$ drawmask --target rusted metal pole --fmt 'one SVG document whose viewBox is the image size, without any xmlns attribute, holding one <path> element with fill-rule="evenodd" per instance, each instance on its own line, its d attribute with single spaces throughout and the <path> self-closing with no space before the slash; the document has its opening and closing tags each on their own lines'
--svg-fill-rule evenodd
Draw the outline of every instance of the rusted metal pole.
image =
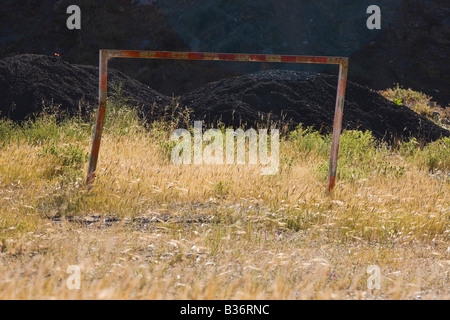
<svg viewBox="0 0 450 320">
<path fill-rule="evenodd" d="M 99 54 L 100 58 L 99 69 L 99 106 L 97 114 L 97 118 L 91 153 L 88 172 L 87 179 L 87 186 L 91 186 L 95 179 L 95 175 L 99 153 L 104 123 L 106 110 L 107 100 L 107 78 L 108 56 L 104 50 L 100 50 Z"/>
<path fill-rule="evenodd" d="M 121 50 L 102 50 L 107 54 L 109 58 L 128 58 L 153 59 L 176 60 L 190 60 L 213 61 L 230 61 L 253 62 L 289 63 L 327 64 L 341 64 L 348 62 L 348 58 L 344 57 L 312 56 L 280 55 L 258 54 L 245 54 L 221 53 L 182 52 L 160 51 Z"/>
<path fill-rule="evenodd" d="M 346 88 L 348 72 L 348 61 L 340 64 L 338 85 L 336 105 L 334 121 L 333 128 L 332 143 L 330 157 L 330 161 L 328 177 L 328 192 L 331 192 L 334 188 L 336 184 L 337 166 L 338 157 L 340 144 L 340 140 L 342 128 L 342 122 L 344 109 Z"/>
</svg>

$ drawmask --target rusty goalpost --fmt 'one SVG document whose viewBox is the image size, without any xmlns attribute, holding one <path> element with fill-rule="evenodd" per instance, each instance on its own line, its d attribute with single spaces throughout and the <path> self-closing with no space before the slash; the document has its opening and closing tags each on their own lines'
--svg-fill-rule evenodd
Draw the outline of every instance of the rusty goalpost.
<svg viewBox="0 0 450 320">
<path fill-rule="evenodd" d="M 341 132 L 347 80 L 348 72 L 349 58 L 345 57 L 299 56 L 295 55 L 249 54 L 211 53 L 185 52 L 153 51 L 121 50 L 100 50 L 99 55 L 99 105 L 97 113 L 96 123 L 91 152 L 87 177 L 87 186 L 92 186 L 95 177 L 105 117 L 107 102 L 108 60 L 115 58 L 156 59 L 177 60 L 229 61 L 244 62 L 287 63 L 328 64 L 339 65 L 339 73 L 333 129 L 328 178 L 328 192 L 332 191 L 336 184 L 337 165 Z"/>
</svg>

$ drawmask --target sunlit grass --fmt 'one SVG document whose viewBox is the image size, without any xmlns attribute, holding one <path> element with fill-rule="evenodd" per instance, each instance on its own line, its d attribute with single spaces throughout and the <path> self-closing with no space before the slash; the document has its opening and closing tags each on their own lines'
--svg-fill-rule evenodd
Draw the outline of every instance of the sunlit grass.
<svg viewBox="0 0 450 320">
<path fill-rule="evenodd" d="M 173 130 L 181 123 L 189 123 L 187 118 L 167 122 L 143 123 L 133 109 L 114 102 L 109 106 L 94 188 L 88 192 L 84 185 L 93 130 L 93 119 L 63 119 L 51 114 L 43 115 L 35 121 L 19 125 L 6 121 L 0 122 L 0 282 L 0 298 L 151 299 L 400 299 L 409 298 L 448 299 L 450 196 L 448 138 L 421 148 L 412 141 L 395 149 L 374 140 L 369 132 L 343 132 L 337 189 L 330 195 L 325 191 L 330 138 L 301 127 L 282 137 L 280 149 L 280 172 L 273 176 L 261 176 L 259 165 L 174 165 L 169 161 L 167 145 Z M 67 290 L 68 265 L 80 265 L 82 272 L 82 289 L 78 291 Z M 367 290 L 367 266 L 378 265 L 382 272 L 382 290 Z"/>
</svg>

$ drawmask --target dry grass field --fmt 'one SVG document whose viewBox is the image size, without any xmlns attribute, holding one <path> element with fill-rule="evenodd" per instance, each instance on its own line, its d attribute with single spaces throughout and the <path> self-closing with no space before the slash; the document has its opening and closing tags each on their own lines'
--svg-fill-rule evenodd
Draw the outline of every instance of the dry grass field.
<svg viewBox="0 0 450 320">
<path fill-rule="evenodd" d="M 257 165 L 227 165 L 215 166 L 175 165 L 170 162 L 170 135 L 179 122 L 143 124 L 134 111 L 118 103 L 110 103 L 100 155 L 97 179 L 93 188 L 88 191 L 84 185 L 93 130 L 93 120 L 77 118 L 61 120 L 55 115 L 42 115 L 37 120 L 19 126 L 5 120 L 0 123 L 0 299 L 428 299 L 449 299 L 450 242 L 450 139 L 443 139 L 424 147 L 415 140 L 394 147 L 377 144 L 368 132 L 343 132 L 337 189 L 331 194 L 325 193 L 330 139 L 305 128 L 283 133 L 280 148 L 280 172 L 273 176 L 262 176 Z M 81 273 L 81 289 L 68 289 L 68 266 L 79 266 Z M 379 266 L 381 273 L 381 288 L 372 290 L 367 287 L 371 276 L 367 271 L 368 266 Z"/>
</svg>

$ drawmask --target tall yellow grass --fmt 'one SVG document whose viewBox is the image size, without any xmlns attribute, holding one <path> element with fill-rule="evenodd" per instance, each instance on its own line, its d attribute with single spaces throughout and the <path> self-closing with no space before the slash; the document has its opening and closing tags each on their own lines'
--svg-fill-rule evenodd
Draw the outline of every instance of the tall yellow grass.
<svg viewBox="0 0 450 320">
<path fill-rule="evenodd" d="M 327 160 L 319 153 L 302 151 L 294 141 L 283 137 L 280 152 L 280 172 L 274 176 L 262 176 L 258 166 L 203 166 L 171 164 L 162 147 L 170 135 L 170 128 L 157 123 L 147 130 L 134 116 L 126 125 L 120 122 L 127 116 L 114 109 L 102 142 L 97 179 L 94 188 L 89 191 L 83 185 L 88 162 L 84 159 L 78 164 L 67 164 L 57 152 L 47 151 L 52 147 L 60 152 L 89 151 L 92 128 L 76 121 L 70 124 L 54 124 L 58 134 L 48 141 L 17 134 L 4 141 L 0 149 L 0 299 L 446 299 L 450 298 L 449 283 L 450 251 L 449 243 L 450 199 L 450 184 L 444 173 L 433 174 L 395 151 L 377 150 L 391 166 L 404 168 L 403 174 L 383 174 L 376 170 L 363 177 L 339 180 L 336 190 L 332 195 L 326 193 L 326 183 L 318 169 Z M 66 283 L 70 275 L 66 271 L 71 264 L 81 267 L 81 290 L 69 290 Z M 367 268 L 373 264 L 381 268 L 381 290 L 369 290 Z"/>
</svg>

